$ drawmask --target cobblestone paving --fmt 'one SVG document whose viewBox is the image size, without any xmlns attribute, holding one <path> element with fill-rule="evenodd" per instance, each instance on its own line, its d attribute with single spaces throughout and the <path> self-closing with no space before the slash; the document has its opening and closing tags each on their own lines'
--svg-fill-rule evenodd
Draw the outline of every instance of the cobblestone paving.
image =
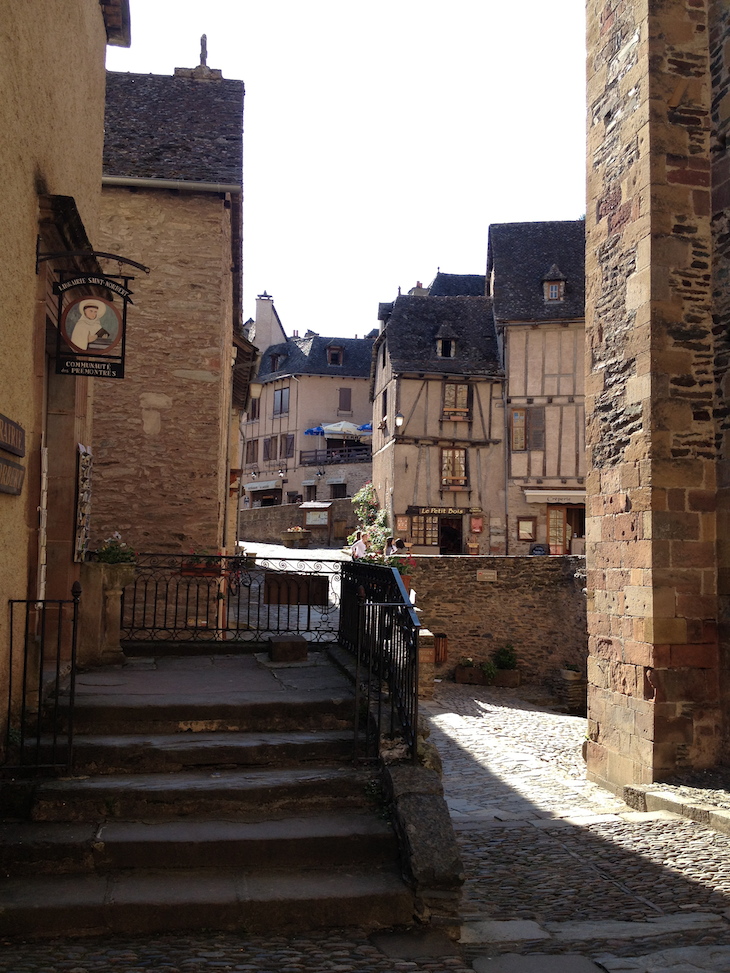
<svg viewBox="0 0 730 973">
<path fill-rule="evenodd" d="M 526 930 L 517 942 L 465 943 L 467 958 L 486 955 L 579 952 L 617 973 L 730 971 L 730 837 L 668 813 L 643 814 L 633 811 L 615 796 L 587 782 L 581 751 L 585 728 L 585 719 L 552 713 L 521 696 L 523 689 L 510 691 L 440 683 L 433 701 L 425 707 L 443 762 L 445 792 L 459 840 L 467 877 L 462 908 L 465 921 L 478 927 L 480 922 L 522 923 Z M 696 800 L 696 786 L 704 784 L 704 799 L 720 807 L 728 792 L 710 786 L 724 781 L 696 775 L 675 786 Z M 667 919 L 688 927 L 693 916 L 712 928 L 683 928 L 658 937 L 650 935 L 651 924 Z M 568 943 L 559 932 L 584 923 L 584 938 Z M 632 923 L 633 936 L 624 929 L 615 939 L 618 923 Z M 543 938 L 528 938 L 535 923 Z"/>
</svg>

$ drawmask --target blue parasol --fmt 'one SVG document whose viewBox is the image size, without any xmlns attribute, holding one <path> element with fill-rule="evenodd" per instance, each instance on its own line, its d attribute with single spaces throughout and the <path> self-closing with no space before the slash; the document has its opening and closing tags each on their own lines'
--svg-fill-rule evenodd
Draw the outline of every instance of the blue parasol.
<svg viewBox="0 0 730 973">
<path fill-rule="evenodd" d="M 316 436 L 320 436 L 324 435 L 324 430 L 321 425 L 305 430 L 304 433 L 305 435 Z"/>
</svg>

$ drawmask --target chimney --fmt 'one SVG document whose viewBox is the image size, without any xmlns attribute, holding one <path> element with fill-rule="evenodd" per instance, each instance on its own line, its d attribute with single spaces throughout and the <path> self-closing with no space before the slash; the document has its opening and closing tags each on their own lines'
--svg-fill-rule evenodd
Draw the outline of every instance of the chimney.
<svg viewBox="0 0 730 973">
<path fill-rule="evenodd" d="M 299 331 L 297 330 L 293 330 L 293 336 L 294 338 L 298 338 L 299 336 Z"/>
</svg>

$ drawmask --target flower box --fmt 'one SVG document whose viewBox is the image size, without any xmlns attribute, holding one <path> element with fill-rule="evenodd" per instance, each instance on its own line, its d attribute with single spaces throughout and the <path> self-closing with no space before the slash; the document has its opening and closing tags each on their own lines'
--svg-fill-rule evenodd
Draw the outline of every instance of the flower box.
<svg viewBox="0 0 730 973">
<path fill-rule="evenodd" d="M 222 573 L 222 567 L 220 563 L 207 564 L 203 563 L 184 562 L 181 567 L 181 575 L 193 577 L 220 577 Z"/>
<path fill-rule="evenodd" d="M 280 535 L 282 543 L 285 547 L 292 549 L 303 549 L 308 547 L 310 543 L 312 534 L 310 530 L 303 529 L 294 531 L 283 531 Z"/>
</svg>

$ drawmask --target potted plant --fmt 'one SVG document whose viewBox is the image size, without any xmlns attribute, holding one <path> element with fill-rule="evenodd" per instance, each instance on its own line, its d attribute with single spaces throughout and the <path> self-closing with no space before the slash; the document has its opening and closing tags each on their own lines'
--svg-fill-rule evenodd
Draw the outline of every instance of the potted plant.
<svg viewBox="0 0 730 973">
<path fill-rule="evenodd" d="M 200 577 L 220 577 L 222 573 L 222 564 L 220 556 L 200 553 L 191 550 L 189 555 L 185 557 L 181 565 L 181 575 L 185 576 Z"/>
<path fill-rule="evenodd" d="M 455 667 L 454 678 L 457 683 L 477 685 L 490 685 L 493 681 L 497 670 L 494 664 L 490 659 L 481 663 L 475 663 L 473 657 L 461 657 L 459 664 Z"/>
<path fill-rule="evenodd" d="M 520 685 L 521 675 L 518 666 L 516 653 L 511 643 L 507 643 L 494 651 L 492 655 L 492 660 L 496 669 L 494 680 L 494 685 L 505 688 L 513 688 Z"/>
<path fill-rule="evenodd" d="M 282 532 L 280 536 L 284 547 L 295 549 L 303 549 L 308 547 L 311 539 L 311 531 L 300 526 L 293 526 Z"/>
</svg>

